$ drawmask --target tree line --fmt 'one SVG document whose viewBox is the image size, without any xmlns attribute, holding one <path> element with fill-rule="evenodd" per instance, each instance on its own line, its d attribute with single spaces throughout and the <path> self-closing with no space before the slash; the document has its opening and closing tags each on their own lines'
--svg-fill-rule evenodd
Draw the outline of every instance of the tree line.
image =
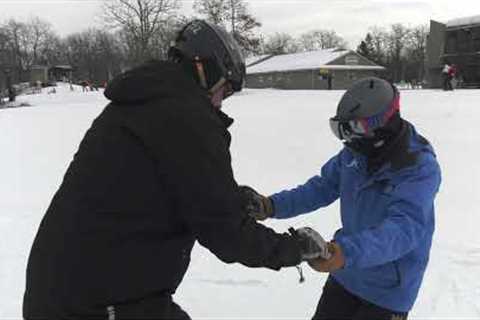
<svg viewBox="0 0 480 320">
<path fill-rule="evenodd" d="M 0 23 L 0 73 L 7 70 L 16 82 L 27 80 L 30 71 L 34 65 L 60 65 L 67 64 L 74 67 L 74 79 L 79 80 L 87 79 L 97 82 L 107 81 L 120 72 L 151 59 L 164 59 L 176 33 L 182 25 L 193 18 L 180 14 L 180 0 L 103 0 L 102 16 L 104 24 L 101 28 L 93 28 L 63 37 L 57 34 L 50 23 L 39 18 L 33 18 L 26 22 L 12 19 Z M 323 29 L 313 29 L 295 37 L 287 33 L 277 33 L 266 37 L 260 32 L 261 22 L 254 16 L 245 0 L 195 0 L 193 4 L 195 16 L 223 26 L 230 32 L 243 49 L 246 56 L 293 53 L 330 48 L 346 48 L 349 44 L 333 30 Z M 394 81 L 416 79 L 423 80 L 427 31 L 427 26 L 407 27 L 401 24 L 395 24 L 388 28 L 372 27 L 356 49 L 361 54 L 374 62 L 387 67 L 387 76 Z"/>
</svg>

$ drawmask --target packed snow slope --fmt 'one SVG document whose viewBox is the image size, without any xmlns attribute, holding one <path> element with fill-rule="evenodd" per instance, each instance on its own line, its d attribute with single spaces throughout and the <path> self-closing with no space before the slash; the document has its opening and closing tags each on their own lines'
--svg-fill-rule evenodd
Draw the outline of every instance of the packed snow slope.
<svg viewBox="0 0 480 320">
<path fill-rule="evenodd" d="M 480 136 L 478 131 L 480 91 L 463 91 L 447 92 L 426 90 L 422 91 L 402 91 L 402 113 L 434 144 L 443 172 L 443 183 L 436 202 L 437 225 L 431 260 L 417 304 L 411 314 L 411 319 L 480 319 L 480 215 L 478 209 L 480 202 Z M 0 267 L 0 319 L 20 319 L 22 298 L 25 282 L 25 267 L 30 247 L 41 219 L 73 156 L 85 131 L 107 103 L 101 92 L 71 92 L 61 87 L 56 94 L 20 97 L 33 106 L 26 108 L 0 110 Z M 225 111 L 237 120 L 231 130 L 233 137 L 232 151 L 234 172 L 239 183 L 248 184 L 267 194 L 302 183 L 311 176 L 319 173 L 320 166 L 340 149 L 341 145 L 329 131 L 328 120 L 335 112 L 336 105 L 343 92 L 258 90 L 247 90 L 226 101 Z M 204 248 L 197 245 L 193 253 L 191 266 L 175 298 L 195 319 L 307 319 L 312 315 L 326 277 L 304 266 L 307 282 L 298 284 L 298 274 L 294 268 L 276 272 L 223 264 Z M 329 239 L 339 226 L 339 208 L 336 204 L 308 215 L 286 221 L 268 221 L 268 225 L 283 233 L 288 227 L 312 226 Z"/>
</svg>

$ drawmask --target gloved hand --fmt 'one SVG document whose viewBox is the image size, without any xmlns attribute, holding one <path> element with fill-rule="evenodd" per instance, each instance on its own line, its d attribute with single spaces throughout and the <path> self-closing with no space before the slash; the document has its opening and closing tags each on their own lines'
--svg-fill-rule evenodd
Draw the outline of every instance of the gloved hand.
<svg viewBox="0 0 480 320">
<path fill-rule="evenodd" d="M 331 255 L 328 248 L 328 244 L 319 233 L 312 229 L 313 228 L 305 227 L 296 230 L 292 228 L 289 229 L 289 231 L 292 235 L 298 242 L 300 246 L 302 259 L 304 261 L 309 261 L 315 259 L 321 259 L 326 260 L 330 259 Z"/>
<path fill-rule="evenodd" d="M 273 203 L 269 198 L 262 195 L 257 192 L 252 188 L 248 186 L 239 186 L 239 190 L 242 196 L 244 204 L 244 209 L 247 213 L 249 215 L 255 219 L 262 221 L 273 216 L 274 214 Z"/>
<path fill-rule="evenodd" d="M 338 244 L 334 242 L 330 242 L 328 245 L 329 252 L 331 253 L 331 257 L 327 260 L 323 259 L 316 259 L 308 261 L 309 265 L 315 270 L 319 272 L 326 272 L 328 273 L 336 271 L 344 267 L 345 263 L 345 258 L 343 252 L 341 248 Z"/>
</svg>

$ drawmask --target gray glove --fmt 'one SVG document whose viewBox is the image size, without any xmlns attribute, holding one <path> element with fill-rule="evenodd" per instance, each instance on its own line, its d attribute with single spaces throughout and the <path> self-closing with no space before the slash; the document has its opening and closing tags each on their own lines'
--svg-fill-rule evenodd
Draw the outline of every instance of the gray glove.
<svg viewBox="0 0 480 320">
<path fill-rule="evenodd" d="M 302 259 L 303 261 L 307 261 L 319 258 L 326 259 L 326 260 L 330 259 L 331 255 L 328 248 L 328 244 L 323 238 L 320 234 L 311 228 L 307 227 L 304 227 L 296 230 L 290 227 L 289 231 L 292 235 L 298 242 L 300 246 Z"/>
<path fill-rule="evenodd" d="M 239 186 L 239 190 L 242 196 L 243 200 L 243 208 L 247 213 L 249 215 L 255 219 L 262 221 L 273 216 L 274 214 L 273 203 L 269 198 L 262 195 L 257 192 L 252 188 L 248 186 Z"/>
</svg>

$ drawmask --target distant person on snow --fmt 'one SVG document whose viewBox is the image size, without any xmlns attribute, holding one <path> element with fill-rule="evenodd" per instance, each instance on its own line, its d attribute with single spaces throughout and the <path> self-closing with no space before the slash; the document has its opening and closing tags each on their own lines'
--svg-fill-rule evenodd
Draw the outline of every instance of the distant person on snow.
<svg viewBox="0 0 480 320">
<path fill-rule="evenodd" d="M 9 102 L 15 102 L 16 98 L 16 91 L 14 87 L 13 86 L 9 86 L 7 90 L 8 92 Z"/>
<path fill-rule="evenodd" d="M 450 63 L 447 62 L 444 66 L 442 70 L 443 89 L 443 90 L 447 91 L 450 90 L 451 84 L 449 76 L 450 69 L 451 67 Z"/>
<path fill-rule="evenodd" d="M 280 192 L 268 197 L 257 194 L 251 197 L 259 203 L 257 212 L 253 210 L 249 213 L 260 220 L 271 218 L 284 219 L 315 211 L 340 199 L 342 228 L 336 232 L 329 246 L 332 257 L 327 260 L 320 259 L 309 264 L 317 271 L 330 273 L 313 319 L 396 320 L 406 319 L 416 299 L 428 261 L 434 227 L 434 199 L 441 181 L 440 170 L 433 150 L 429 142 L 417 133 L 414 126 L 399 116 L 400 98 L 398 90 L 386 81 L 376 78 L 366 78 L 357 82 L 345 93 L 338 106 L 337 113 L 329 122 L 334 135 L 344 143 L 344 148 L 323 166 L 320 174 L 294 189 Z"/>
<path fill-rule="evenodd" d="M 456 81 L 456 78 L 458 70 L 456 65 L 454 64 L 453 64 L 449 67 L 448 74 L 448 82 L 449 82 L 448 86 L 449 90 L 453 91 L 454 89 L 454 83 L 452 82 Z"/>
<path fill-rule="evenodd" d="M 239 47 L 226 31 L 207 22 L 196 20 L 187 25 L 179 34 L 175 45 L 169 50 L 169 61 L 148 63 L 119 76 L 109 83 L 104 95 L 112 101 L 94 122 L 86 134 L 40 226 L 29 257 L 23 312 L 25 319 L 189 319 L 188 315 L 171 300 L 189 265 L 192 248 L 196 240 L 226 263 L 239 262 L 249 267 L 264 267 L 276 270 L 316 258 L 327 252 L 326 242 L 312 229 L 302 228 L 287 234 L 279 234 L 257 222 L 244 209 L 250 206 L 244 190 L 238 186 L 233 176 L 229 151 L 230 135 L 227 129 L 234 121 L 221 111 L 222 100 L 241 90 L 245 74 L 245 64 Z"/>
<path fill-rule="evenodd" d="M 88 92 L 88 89 L 89 85 L 88 81 L 84 80 L 81 83 L 82 88 L 82 92 Z"/>
</svg>

